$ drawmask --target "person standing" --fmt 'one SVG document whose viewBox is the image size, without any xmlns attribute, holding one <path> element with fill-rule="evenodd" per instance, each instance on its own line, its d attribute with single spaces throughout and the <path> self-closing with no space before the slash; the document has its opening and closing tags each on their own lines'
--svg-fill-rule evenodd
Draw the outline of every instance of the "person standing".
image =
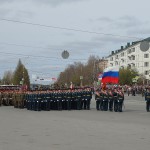
<svg viewBox="0 0 150 150">
<path fill-rule="evenodd" d="M 149 112 L 150 110 L 150 87 L 149 87 L 145 94 L 146 107 L 147 112 Z"/>
<path fill-rule="evenodd" d="M 97 108 L 95 109 L 100 110 L 100 94 L 98 90 L 95 92 L 96 107 Z"/>
<path fill-rule="evenodd" d="M 108 99 L 109 107 L 109 111 L 113 111 L 113 94 L 110 88 L 108 91 Z"/>
</svg>

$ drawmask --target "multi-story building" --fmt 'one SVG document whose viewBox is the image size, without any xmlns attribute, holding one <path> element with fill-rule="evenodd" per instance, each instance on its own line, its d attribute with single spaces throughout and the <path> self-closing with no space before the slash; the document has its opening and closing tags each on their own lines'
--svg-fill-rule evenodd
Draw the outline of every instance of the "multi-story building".
<svg viewBox="0 0 150 150">
<path fill-rule="evenodd" d="M 103 71 L 108 65 L 108 60 L 103 58 L 98 61 L 98 65 L 101 71 Z"/>
<path fill-rule="evenodd" d="M 127 45 L 125 47 L 121 46 L 121 49 L 114 51 L 112 51 L 111 56 L 110 54 L 107 58 L 108 62 L 108 66 L 115 66 L 124 67 L 128 67 L 132 69 L 136 69 L 139 73 L 139 74 L 143 74 L 146 78 L 148 80 L 150 80 L 150 47 L 147 51 L 143 52 L 140 48 L 140 45 L 142 41 L 136 41 L 138 42 L 127 43 Z M 144 40 L 150 42 L 150 37 Z"/>
</svg>

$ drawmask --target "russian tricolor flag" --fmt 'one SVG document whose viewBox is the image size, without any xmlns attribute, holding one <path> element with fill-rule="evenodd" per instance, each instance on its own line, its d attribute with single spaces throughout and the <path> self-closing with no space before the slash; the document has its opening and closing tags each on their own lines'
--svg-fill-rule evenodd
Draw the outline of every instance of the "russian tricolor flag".
<svg viewBox="0 0 150 150">
<path fill-rule="evenodd" d="M 102 80 L 103 73 L 99 73 L 98 76 L 98 80 Z"/>
<path fill-rule="evenodd" d="M 119 81 L 119 67 L 109 67 L 105 69 L 102 77 L 102 83 L 118 83 Z"/>
</svg>

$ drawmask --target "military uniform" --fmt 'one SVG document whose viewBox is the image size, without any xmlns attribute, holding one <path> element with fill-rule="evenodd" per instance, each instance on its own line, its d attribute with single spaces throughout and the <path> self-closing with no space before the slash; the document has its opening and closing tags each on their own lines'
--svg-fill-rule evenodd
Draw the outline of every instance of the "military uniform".
<svg viewBox="0 0 150 150">
<path fill-rule="evenodd" d="M 97 90 L 95 94 L 96 105 L 96 109 L 99 110 L 100 110 L 100 94 Z"/>
<path fill-rule="evenodd" d="M 2 104 L 2 93 L 0 91 L 0 107 Z"/>
<path fill-rule="evenodd" d="M 60 90 L 57 94 L 57 106 L 58 110 L 62 110 L 62 106 L 63 94 Z"/>
<path fill-rule="evenodd" d="M 150 110 L 150 87 L 149 89 L 145 94 L 146 107 L 147 112 L 149 112 Z"/>
<path fill-rule="evenodd" d="M 124 95 L 121 90 L 120 92 L 119 90 L 118 95 L 118 111 L 121 112 L 122 112 L 122 108 L 124 99 Z"/>
<path fill-rule="evenodd" d="M 108 95 L 109 107 L 109 111 L 113 111 L 113 104 L 114 100 L 113 99 L 113 95 L 111 90 L 108 91 Z"/>
<path fill-rule="evenodd" d="M 108 109 L 108 95 L 106 91 L 103 91 L 103 95 L 102 108 L 103 111 L 107 111 Z"/>
<path fill-rule="evenodd" d="M 81 106 L 82 96 L 82 92 L 80 90 L 76 93 L 77 95 L 76 94 L 77 98 L 77 110 L 81 110 Z"/>
<path fill-rule="evenodd" d="M 71 101 L 72 95 L 70 91 L 68 91 L 66 95 L 67 106 L 67 110 L 71 110 Z"/>
<path fill-rule="evenodd" d="M 117 112 L 118 111 L 117 107 L 118 109 L 118 93 L 116 89 L 113 91 L 114 103 L 114 111 Z"/>
<path fill-rule="evenodd" d="M 85 109 L 90 110 L 90 105 L 92 97 L 92 91 L 88 90 L 86 92 L 86 99 L 85 97 L 86 101 L 86 104 L 87 108 Z"/>
</svg>

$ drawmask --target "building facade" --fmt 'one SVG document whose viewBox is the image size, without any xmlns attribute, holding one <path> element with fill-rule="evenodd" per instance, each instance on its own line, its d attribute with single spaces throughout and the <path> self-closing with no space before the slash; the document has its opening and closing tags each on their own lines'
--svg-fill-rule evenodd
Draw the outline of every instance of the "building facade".
<svg viewBox="0 0 150 150">
<path fill-rule="evenodd" d="M 98 66 L 102 72 L 106 67 L 107 69 L 108 64 L 108 60 L 103 58 L 99 60 L 98 65 Z"/>
<path fill-rule="evenodd" d="M 150 48 L 146 51 L 145 52 L 141 51 L 140 46 L 140 45 L 142 41 L 136 41 L 138 42 L 127 43 L 127 45 L 125 47 L 121 46 L 121 49 L 114 51 L 112 51 L 111 56 L 110 54 L 107 58 L 108 62 L 108 67 L 113 66 L 119 66 L 120 68 L 127 67 L 132 68 L 130 69 L 135 69 L 141 74 L 145 76 L 147 80 L 150 80 Z M 146 41 L 150 42 L 150 38 L 147 38 Z"/>
</svg>

